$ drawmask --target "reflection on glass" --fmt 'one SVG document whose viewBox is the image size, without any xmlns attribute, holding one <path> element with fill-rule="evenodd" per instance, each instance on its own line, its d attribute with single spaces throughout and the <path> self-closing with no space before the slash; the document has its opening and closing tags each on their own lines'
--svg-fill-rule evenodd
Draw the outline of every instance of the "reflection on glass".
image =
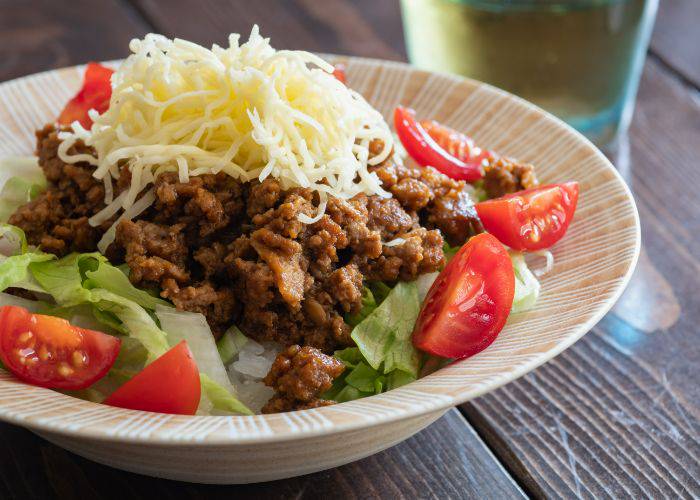
<svg viewBox="0 0 700 500">
<path fill-rule="evenodd" d="M 658 0 L 401 0 L 407 46 L 411 62 L 424 69 L 453 72 L 487 82 L 516 94 L 558 115 L 600 145 L 608 144 L 628 125 Z"/>
</svg>

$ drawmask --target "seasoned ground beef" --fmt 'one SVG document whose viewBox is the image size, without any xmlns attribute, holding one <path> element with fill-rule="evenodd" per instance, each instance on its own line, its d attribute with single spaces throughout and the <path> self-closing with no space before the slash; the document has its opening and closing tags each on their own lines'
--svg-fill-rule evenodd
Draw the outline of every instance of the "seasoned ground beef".
<svg viewBox="0 0 700 500">
<path fill-rule="evenodd" d="M 404 166 L 391 162 L 386 162 L 374 169 L 382 183 L 383 187 L 393 194 L 392 200 L 397 203 L 413 217 L 417 216 L 424 227 L 439 229 L 446 240 L 452 245 L 461 245 L 471 236 L 484 230 L 479 220 L 469 194 L 469 189 L 464 181 L 457 181 L 446 176 L 431 167 Z"/>
<path fill-rule="evenodd" d="M 346 366 L 340 360 L 322 353 L 317 349 L 308 346 L 304 347 L 292 345 L 277 356 L 264 382 L 275 390 L 275 396 L 262 408 L 262 413 L 275 413 L 326 406 L 335 403 L 332 401 L 320 399 L 321 394 L 330 389 L 334 379 L 341 375 Z"/>
<path fill-rule="evenodd" d="M 174 303 L 179 309 L 203 313 L 217 336 L 234 324 L 251 338 L 317 347 L 325 353 L 354 344 L 343 316 L 360 310 L 363 281 L 378 280 L 389 282 L 414 279 L 421 274 L 436 271 L 444 265 L 443 236 L 453 245 L 463 243 L 469 236 L 482 230 L 464 182 L 452 180 L 431 168 L 409 167 L 389 161 L 372 168 L 393 198 L 359 195 L 349 200 L 330 198 L 324 215 L 315 224 L 302 224 L 298 215 L 316 216 L 318 196 L 308 189 L 283 190 L 275 179 L 243 184 L 225 174 L 197 176 L 182 184 L 176 173 L 163 173 L 155 180 L 155 204 L 133 221 L 122 221 L 117 227 L 115 243 L 106 252 L 113 262 L 125 261 L 131 269 L 130 278 L 136 286 L 161 288 L 161 295 Z M 65 165 L 56 155 L 59 142 L 55 128 L 47 127 L 38 133 L 38 157 L 51 186 L 43 195 L 14 214 L 11 222 L 25 229 L 30 242 L 60 255 L 73 251 L 92 251 L 112 219 L 99 228 L 91 228 L 86 219 L 103 207 L 104 187 L 91 176 L 93 168 L 86 164 Z M 115 196 L 129 185 L 130 172 L 124 167 L 115 188 Z M 86 152 L 85 146 L 77 143 L 75 152 Z"/>
<path fill-rule="evenodd" d="M 538 181 L 535 175 L 534 167 L 529 164 L 520 164 L 509 158 L 501 157 L 485 168 L 484 183 L 484 188 L 489 198 L 497 198 L 509 193 L 532 188 L 538 186 Z"/>
<path fill-rule="evenodd" d="M 9 223 L 23 228 L 30 243 L 41 246 L 43 250 L 59 255 L 63 255 L 75 251 L 81 252 L 94 250 L 101 235 L 111 222 L 100 228 L 93 228 L 88 223 L 88 218 L 104 207 L 104 189 L 103 184 L 92 177 L 93 167 L 86 163 L 66 164 L 57 157 L 57 149 L 60 142 L 57 131 L 51 124 L 36 132 L 39 163 L 49 183 L 49 188 L 31 202 L 19 208 L 9 219 Z M 85 153 L 89 149 L 79 142 L 67 152 L 71 154 Z"/>
</svg>

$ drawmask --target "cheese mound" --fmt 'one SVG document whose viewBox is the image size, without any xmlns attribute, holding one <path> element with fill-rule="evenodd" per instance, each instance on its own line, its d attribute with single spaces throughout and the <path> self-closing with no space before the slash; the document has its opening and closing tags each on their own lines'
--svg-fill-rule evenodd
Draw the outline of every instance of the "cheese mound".
<svg viewBox="0 0 700 500">
<path fill-rule="evenodd" d="M 274 50 L 255 25 L 247 42 L 239 45 L 239 34 L 230 35 L 228 49 L 213 45 L 211 50 L 187 41 L 149 33 L 143 40 L 132 40 L 129 47 L 132 53 L 112 76 L 112 94 L 108 110 L 100 116 L 92 109 L 90 115 L 94 123 L 89 131 L 73 122 L 71 132 L 62 132 L 58 156 L 67 163 L 86 161 L 95 166 L 94 177 L 104 180 L 107 207 L 89 221 L 96 226 L 123 210 L 120 219 L 135 217 L 153 202 L 152 183 L 161 172 L 177 172 L 181 182 L 187 182 L 190 176 L 223 172 L 244 182 L 272 177 L 279 181 L 282 188 L 303 187 L 317 191 L 319 200 L 317 217 L 299 216 L 302 222 L 311 223 L 323 216 L 327 196 L 350 198 L 359 193 L 387 196 L 375 174 L 368 171 L 368 167 L 384 161 L 392 151 L 393 137 L 383 117 L 360 96 L 332 76 L 333 66 L 310 52 Z M 131 187 L 113 198 L 112 180 L 118 178 L 125 161 L 131 172 Z M 94 148 L 97 156 L 67 153 L 77 139 Z M 99 244 L 103 252 L 114 238 L 115 223 Z M 383 142 L 383 150 L 377 155 L 371 156 L 369 145 L 375 138 Z"/>
</svg>

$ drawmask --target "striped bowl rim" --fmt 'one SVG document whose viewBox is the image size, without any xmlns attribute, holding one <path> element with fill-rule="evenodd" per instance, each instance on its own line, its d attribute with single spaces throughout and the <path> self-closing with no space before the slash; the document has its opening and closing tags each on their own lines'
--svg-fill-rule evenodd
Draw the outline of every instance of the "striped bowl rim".
<svg viewBox="0 0 700 500">
<path fill-rule="evenodd" d="M 563 122 L 526 101 L 488 85 L 452 75 L 422 71 L 402 63 L 342 56 L 326 55 L 331 62 L 345 62 L 349 86 L 359 92 L 390 121 L 393 108 L 399 103 L 416 109 L 418 116 L 435 119 L 472 136 L 479 145 L 536 165 L 538 176 L 543 183 L 578 180 L 581 190 L 577 212 L 565 238 L 552 248 L 555 259 L 554 270 L 541 279 L 542 293 L 533 310 L 513 315 L 493 345 L 469 359 L 458 361 L 408 385 L 382 394 L 338 405 L 281 414 L 248 416 L 177 416 L 121 409 L 84 401 L 43 388 L 25 385 L 0 369 L 0 419 L 41 432 L 118 442 L 170 444 L 233 445 L 307 438 L 383 424 L 449 408 L 483 394 L 521 376 L 557 355 L 589 331 L 615 303 L 629 280 L 640 251 L 640 230 L 638 214 L 631 192 L 611 163 L 585 138 Z M 0 84 L 0 157 L 30 154 L 34 148 L 34 130 L 53 120 L 80 85 L 84 65 L 35 74 Z"/>
</svg>

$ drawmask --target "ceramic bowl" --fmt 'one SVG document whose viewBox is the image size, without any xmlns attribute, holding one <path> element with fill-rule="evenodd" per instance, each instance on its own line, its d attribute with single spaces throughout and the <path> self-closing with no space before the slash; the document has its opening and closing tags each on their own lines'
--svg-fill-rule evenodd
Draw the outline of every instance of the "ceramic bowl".
<svg viewBox="0 0 700 500">
<path fill-rule="evenodd" d="M 494 344 L 474 357 L 459 361 L 404 387 L 377 396 L 323 408 L 274 415 L 213 417 L 167 415 L 119 409 L 83 401 L 46 389 L 24 385 L 0 370 L 0 419 L 27 428 L 58 445 L 97 462 L 138 473 L 193 482 L 214 483 L 239 483 L 263 481 L 310 473 L 360 459 L 402 441 L 437 419 L 449 408 L 494 389 L 536 368 L 573 344 L 610 309 L 628 281 L 640 249 L 639 219 L 630 191 L 609 161 L 589 142 L 566 124 L 527 102 L 488 85 L 455 76 L 425 72 L 400 63 L 354 58 L 339 58 L 347 64 L 348 83 L 390 120 L 392 111 L 398 103 L 415 108 L 419 116 L 434 119 L 472 136 L 479 145 L 536 165 L 542 183 L 577 180 L 581 189 L 578 210 L 565 238 L 553 247 L 554 269 L 542 279 L 542 294 L 534 309 L 513 316 Z M 34 148 L 34 130 L 57 116 L 65 103 L 79 88 L 84 68 L 74 67 L 35 75 L 0 84 L 0 157 L 31 154 Z"/>
</svg>

